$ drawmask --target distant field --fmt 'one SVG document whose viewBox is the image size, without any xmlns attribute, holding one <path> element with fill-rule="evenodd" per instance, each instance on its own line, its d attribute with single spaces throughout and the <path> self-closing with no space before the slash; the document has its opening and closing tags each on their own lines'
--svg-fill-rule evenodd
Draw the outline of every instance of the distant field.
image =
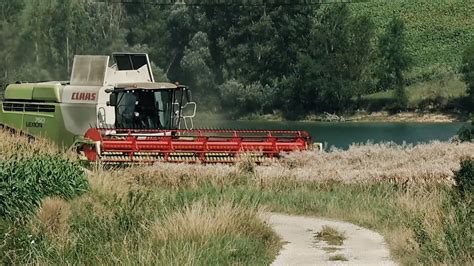
<svg viewBox="0 0 474 266">
<path fill-rule="evenodd" d="M 394 15 L 399 15 L 405 20 L 408 32 L 409 51 L 413 56 L 415 61 L 413 72 L 417 75 L 435 72 L 443 71 L 449 68 L 456 70 L 460 63 L 462 49 L 469 43 L 474 41 L 474 1 L 466 0 L 396 0 L 384 1 L 375 0 L 362 3 L 349 5 L 355 14 L 368 14 L 374 21 L 379 32 Z"/>
</svg>

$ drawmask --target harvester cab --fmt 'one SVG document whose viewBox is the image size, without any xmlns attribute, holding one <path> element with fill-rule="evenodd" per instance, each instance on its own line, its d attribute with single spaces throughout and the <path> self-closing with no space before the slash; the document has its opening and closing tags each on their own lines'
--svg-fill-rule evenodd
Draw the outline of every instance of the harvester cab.
<svg viewBox="0 0 474 266">
<path fill-rule="evenodd" d="M 97 110 L 98 127 L 104 127 L 124 129 L 180 129 L 182 125 L 189 130 L 188 125 L 193 125 L 192 119 L 195 114 L 196 104 L 190 100 L 190 90 L 185 86 L 169 83 L 155 83 L 150 62 L 147 54 L 129 53 L 113 53 L 114 64 L 106 69 L 104 77 L 92 85 L 104 85 L 100 88 L 107 94 L 105 106 L 101 105 Z M 77 56 L 74 64 L 72 78 L 74 84 L 91 85 L 90 76 L 98 72 L 91 73 L 92 69 L 107 63 L 99 56 Z"/>
<path fill-rule="evenodd" d="M 164 130 L 179 129 L 183 127 L 186 129 L 192 129 L 193 125 L 193 121 L 196 111 L 196 103 L 191 101 L 191 92 L 187 87 L 169 83 L 137 83 L 133 84 L 117 84 L 114 89 L 110 89 L 105 92 L 110 93 L 110 99 L 106 105 L 114 108 L 115 119 L 114 128 L 123 129 L 159 129 Z"/>
<path fill-rule="evenodd" d="M 111 94 L 107 106 L 113 107 L 115 120 L 113 127 L 122 129 L 126 128 L 141 129 L 180 129 L 183 124 L 186 129 L 192 129 L 193 120 L 196 110 L 196 103 L 191 101 L 191 91 L 185 86 L 169 83 L 155 83 L 149 59 L 147 54 L 134 54 L 114 53 L 113 56 L 115 64 L 111 68 L 115 70 L 110 77 L 115 83 L 113 88 L 106 89 L 105 92 Z M 127 75 L 120 75 L 125 72 Z M 133 77 L 129 76 L 131 72 Z"/>
</svg>

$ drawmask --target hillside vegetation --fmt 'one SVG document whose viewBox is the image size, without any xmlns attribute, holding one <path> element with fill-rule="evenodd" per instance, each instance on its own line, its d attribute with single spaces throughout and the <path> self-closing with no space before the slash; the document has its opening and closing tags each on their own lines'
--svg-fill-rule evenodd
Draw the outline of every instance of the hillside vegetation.
<svg viewBox="0 0 474 266">
<path fill-rule="evenodd" d="M 382 32 L 392 16 L 400 16 L 406 24 L 406 40 L 407 50 L 412 58 L 411 68 L 406 72 L 406 89 L 407 99 L 406 108 L 412 111 L 455 113 L 459 114 L 459 110 L 469 110 L 471 104 L 467 99 L 466 85 L 460 75 L 463 51 L 474 42 L 474 18 L 471 14 L 474 10 L 474 2 L 458 0 L 449 1 L 439 0 L 430 1 L 426 0 L 417 1 L 395 0 L 393 1 L 369 1 L 350 5 L 351 10 L 356 14 L 369 16 L 375 23 L 377 32 Z M 395 90 L 388 89 L 363 96 L 358 107 L 368 111 L 393 110 L 395 99 Z"/>
<path fill-rule="evenodd" d="M 474 3 L 473 1 L 459 0 L 420 0 L 416 1 L 408 0 L 402 0 L 380 1 L 374 0 L 350 5 L 351 10 L 356 14 L 361 15 L 368 15 L 375 23 L 377 30 L 380 32 L 392 16 L 398 15 L 405 21 L 407 29 L 407 35 L 408 49 L 414 60 L 414 67 L 412 76 L 423 76 L 428 77 L 432 75 L 447 71 L 458 71 L 460 66 L 462 53 L 461 52 L 466 46 L 474 41 Z"/>
<path fill-rule="evenodd" d="M 468 106 L 466 89 L 466 85 L 460 78 L 458 74 L 452 73 L 433 73 L 437 75 L 426 81 L 418 81 L 406 87 L 407 103 L 408 110 L 415 110 L 425 112 L 430 111 L 443 112 L 459 112 L 464 106 Z M 395 101 L 394 90 L 386 90 L 362 96 L 359 100 L 359 106 L 368 111 L 377 111 L 389 108 L 391 104 Z"/>
</svg>

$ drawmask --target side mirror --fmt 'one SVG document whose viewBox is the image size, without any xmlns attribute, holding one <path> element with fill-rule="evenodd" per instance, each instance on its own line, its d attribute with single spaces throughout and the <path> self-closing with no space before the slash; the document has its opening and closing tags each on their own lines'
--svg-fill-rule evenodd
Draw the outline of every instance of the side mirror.
<svg viewBox="0 0 474 266">
<path fill-rule="evenodd" d="M 107 103 L 108 106 L 116 106 L 117 104 L 117 95 L 116 93 L 112 93 L 110 96 L 110 100 Z"/>
<path fill-rule="evenodd" d="M 190 90 L 189 89 L 185 89 L 186 97 L 187 102 L 192 102 L 192 95 Z"/>
</svg>

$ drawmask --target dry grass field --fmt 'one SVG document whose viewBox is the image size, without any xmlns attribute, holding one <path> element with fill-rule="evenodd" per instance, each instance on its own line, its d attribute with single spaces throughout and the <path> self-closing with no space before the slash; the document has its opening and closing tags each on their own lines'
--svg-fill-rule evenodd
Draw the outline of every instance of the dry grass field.
<svg viewBox="0 0 474 266">
<path fill-rule="evenodd" d="M 193 187 L 209 182 L 215 185 L 240 183 L 243 174 L 251 172 L 255 185 L 264 186 L 274 183 L 293 181 L 311 182 L 338 181 L 345 183 L 360 183 L 387 182 L 399 184 L 418 184 L 422 183 L 431 184 L 438 183 L 453 184 L 454 172 L 458 170 L 461 158 L 474 156 L 474 143 L 459 143 L 433 142 L 428 144 L 412 145 L 399 145 L 391 143 L 357 145 L 353 145 L 347 150 L 315 151 L 296 152 L 288 155 L 282 159 L 256 166 L 244 159 L 236 165 L 213 164 L 209 165 L 191 164 L 160 164 L 122 169 L 118 169 L 112 174 L 126 179 L 131 183 L 147 185 L 155 185 L 178 188 L 184 185 Z"/>
<path fill-rule="evenodd" d="M 30 218 L 19 223 L 0 216 L 0 258 L 1 263 L 28 264 L 169 264 L 177 265 L 212 264 L 268 264 L 273 260 L 281 244 L 276 236 L 262 220 L 262 210 L 295 214 L 312 215 L 348 221 L 376 230 L 385 236 L 395 260 L 403 264 L 468 264 L 473 262 L 472 240 L 470 236 L 469 205 L 453 200 L 454 176 L 460 167 L 460 159 L 474 155 L 474 143 L 433 143 L 414 146 L 403 146 L 391 144 L 371 144 L 350 146 L 349 150 L 311 151 L 291 154 L 277 161 L 256 165 L 244 158 L 237 165 L 163 164 L 125 168 L 104 169 L 99 166 L 90 166 L 86 176 L 89 191 L 73 197 L 53 196 L 43 198 L 41 206 L 34 211 Z M 14 158 L 29 160 L 38 155 L 57 154 L 57 150 L 42 141 L 31 144 L 22 137 L 0 132 L 0 161 L 8 161 Z M 78 160 L 73 153 L 61 154 L 73 163 Z M 11 178 L 2 172 L 2 181 Z"/>
</svg>

